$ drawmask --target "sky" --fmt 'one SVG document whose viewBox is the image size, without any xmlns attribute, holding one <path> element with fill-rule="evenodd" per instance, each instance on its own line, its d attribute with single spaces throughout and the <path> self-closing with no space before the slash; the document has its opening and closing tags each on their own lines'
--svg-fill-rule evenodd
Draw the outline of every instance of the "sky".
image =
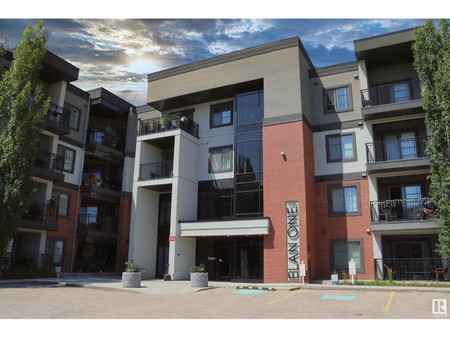
<svg viewBox="0 0 450 338">
<path fill-rule="evenodd" d="M 327 19 L 284 17 L 271 11 L 265 15 L 275 13 L 273 17 L 260 17 L 238 18 L 229 16 L 225 19 L 213 19 L 218 13 L 207 13 L 193 17 L 179 13 L 180 17 L 165 15 L 172 13 L 169 8 L 161 12 L 162 17 L 150 12 L 144 16 L 141 12 L 114 11 L 104 18 L 90 18 L 85 11 L 86 19 L 69 18 L 57 13 L 50 15 L 46 12 L 25 12 L 24 19 L 17 19 L 24 13 L 21 9 L 10 17 L 0 17 L 0 36 L 6 35 L 9 49 L 13 49 L 20 40 L 24 28 L 29 24 L 36 24 L 36 18 L 44 18 L 45 27 L 50 31 L 49 50 L 79 68 L 79 79 L 72 84 L 84 90 L 103 87 L 135 105 L 141 105 L 146 103 L 147 74 L 199 60 L 295 36 L 299 36 L 314 65 L 319 67 L 348 62 L 355 60 L 353 45 L 354 40 L 418 26 L 424 24 L 424 19 L 406 18 L 397 19 L 393 18 L 375 19 L 331 18 Z M 139 18 L 147 15 L 148 19 Z M 131 19 L 119 18 L 123 16 Z"/>
</svg>

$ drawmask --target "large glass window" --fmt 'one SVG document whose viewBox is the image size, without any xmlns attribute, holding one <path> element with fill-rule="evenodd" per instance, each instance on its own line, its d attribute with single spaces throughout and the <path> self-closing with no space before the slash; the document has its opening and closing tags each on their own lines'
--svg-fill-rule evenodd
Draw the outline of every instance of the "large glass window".
<svg viewBox="0 0 450 338">
<path fill-rule="evenodd" d="M 363 261 L 363 254 L 361 246 L 361 241 L 331 240 L 332 254 L 332 270 L 348 270 L 348 263 L 353 259 L 355 262 L 357 272 L 362 272 L 364 266 Z"/>
<path fill-rule="evenodd" d="M 360 215 L 361 212 L 360 207 L 360 201 L 359 186 L 356 182 L 354 185 L 348 184 L 343 185 L 341 184 L 329 185 L 328 188 L 329 208 L 329 212 L 330 216 L 353 215 Z"/>
<path fill-rule="evenodd" d="M 76 108 L 66 105 L 65 104 L 65 109 L 67 109 L 70 113 L 70 117 L 69 124 L 70 128 L 77 130 L 78 130 L 79 126 L 80 114 L 80 110 Z"/>
<path fill-rule="evenodd" d="M 56 240 L 48 239 L 46 245 L 46 252 L 47 254 L 52 256 L 52 262 L 55 264 L 62 264 L 63 260 L 64 246 L 64 241 L 60 240 Z"/>
<path fill-rule="evenodd" d="M 52 192 L 52 197 L 56 202 L 57 207 L 58 205 L 58 215 L 63 217 L 67 217 L 69 216 L 70 208 L 70 198 L 71 194 L 58 190 L 56 190 Z"/>
<path fill-rule="evenodd" d="M 227 102 L 219 104 L 212 105 L 210 109 L 210 128 L 214 128 L 219 127 L 230 125 L 233 123 L 233 102 Z"/>
<path fill-rule="evenodd" d="M 327 153 L 327 162 L 356 161 L 356 148 L 354 140 L 354 134 L 347 134 L 343 135 L 326 135 Z"/>
<path fill-rule="evenodd" d="M 63 156 L 64 158 L 64 165 L 63 170 L 67 172 L 73 173 L 74 172 L 75 158 L 76 151 L 67 147 L 60 145 L 58 145 L 57 151 L 58 155 Z"/>
<path fill-rule="evenodd" d="M 350 88 L 348 85 L 343 87 L 335 88 L 326 90 L 325 94 L 326 100 L 326 112 L 336 112 L 343 111 L 351 109 L 350 92 Z"/>
<path fill-rule="evenodd" d="M 236 105 L 237 115 L 235 157 L 236 165 L 235 188 L 235 217 L 258 217 L 263 215 L 263 194 L 262 171 L 262 121 L 264 114 L 264 109 L 263 90 L 254 92 L 239 94 L 236 98 Z"/>
<path fill-rule="evenodd" d="M 224 146 L 226 147 L 211 148 L 209 151 L 209 172 L 224 172 L 232 170 L 232 146 Z"/>
<path fill-rule="evenodd" d="M 80 225 L 87 226 L 91 224 L 96 224 L 98 221 L 98 207 L 96 206 L 82 206 L 80 209 L 80 219 L 79 221 Z"/>
</svg>

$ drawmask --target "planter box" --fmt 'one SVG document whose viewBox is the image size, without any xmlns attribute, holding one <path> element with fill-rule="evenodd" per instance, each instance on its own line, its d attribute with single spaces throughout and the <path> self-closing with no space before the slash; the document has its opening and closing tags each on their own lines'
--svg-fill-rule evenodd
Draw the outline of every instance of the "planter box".
<svg viewBox="0 0 450 338">
<path fill-rule="evenodd" d="M 208 273 L 191 273 L 190 276 L 191 276 L 190 281 L 191 279 L 191 287 L 207 287 L 208 285 Z"/>
<path fill-rule="evenodd" d="M 129 288 L 139 288 L 141 285 L 141 272 L 133 273 L 122 272 L 122 287 Z"/>
</svg>

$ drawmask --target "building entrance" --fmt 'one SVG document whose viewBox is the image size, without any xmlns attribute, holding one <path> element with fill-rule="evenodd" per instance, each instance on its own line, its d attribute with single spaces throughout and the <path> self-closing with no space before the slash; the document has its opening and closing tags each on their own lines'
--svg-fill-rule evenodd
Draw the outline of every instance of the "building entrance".
<svg viewBox="0 0 450 338">
<path fill-rule="evenodd" d="M 263 241 L 262 237 L 252 236 L 247 237 L 225 238 L 222 237 L 210 238 L 197 238 L 197 264 L 204 263 L 209 274 L 209 279 L 217 281 L 263 282 Z"/>
</svg>

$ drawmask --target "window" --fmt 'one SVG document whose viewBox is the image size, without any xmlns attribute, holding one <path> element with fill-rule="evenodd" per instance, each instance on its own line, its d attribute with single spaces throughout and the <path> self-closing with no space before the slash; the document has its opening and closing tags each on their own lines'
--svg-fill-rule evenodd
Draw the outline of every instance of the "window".
<svg viewBox="0 0 450 338">
<path fill-rule="evenodd" d="M 64 245 L 64 241 L 60 240 L 58 240 L 48 239 L 46 245 L 46 254 L 54 257 L 51 257 L 53 263 L 58 264 L 62 264 L 63 262 Z"/>
<path fill-rule="evenodd" d="M 327 155 L 327 163 L 335 162 L 357 161 L 356 152 L 355 135 L 353 132 L 352 134 L 334 135 L 326 135 Z"/>
<path fill-rule="evenodd" d="M 74 171 L 75 157 L 76 151 L 74 150 L 61 145 L 58 145 L 57 151 L 58 155 L 63 156 L 64 158 L 64 165 L 63 170 L 67 172 L 73 173 Z"/>
<path fill-rule="evenodd" d="M 59 208 L 58 211 L 58 216 L 67 217 L 69 217 L 70 209 L 70 199 L 71 195 L 72 194 L 57 190 L 54 190 L 52 194 L 52 198 L 56 201 L 56 206 L 57 204 Z"/>
<path fill-rule="evenodd" d="M 67 105 L 65 105 L 65 109 L 67 109 L 70 113 L 70 119 L 69 124 L 70 128 L 77 130 L 78 130 L 79 126 L 80 113 L 80 109 Z"/>
<path fill-rule="evenodd" d="M 233 102 L 228 102 L 224 103 L 218 104 L 210 106 L 210 128 L 213 128 L 225 126 L 233 124 Z"/>
<path fill-rule="evenodd" d="M 232 145 L 229 146 L 213 148 L 210 148 L 209 153 L 209 173 L 213 173 L 231 171 L 232 169 Z"/>
<path fill-rule="evenodd" d="M 337 271 L 344 270 L 348 271 L 348 263 L 352 258 L 355 262 L 356 268 L 357 273 L 364 273 L 364 262 L 363 243 L 363 239 L 330 239 L 331 270 Z"/>
<path fill-rule="evenodd" d="M 393 98 L 394 98 L 393 102 L 403 102 L 411 100 L 410 89 L 409 81 L 404 83 L 400 83 L 394 84 L 392 89 L 393 93 Z"/>
<path fill-rule="evenodd" d="M 97 223 L 98 211 L 98 207 L 96 206 L 82 206 L 80 209 L 80 214 L 79 225 L 87 227 L 91 224 L 95 224 Z"/>
<path fill-rule="evenodd" d="M 345 86 L 343 87 L 328 89 L 325 92 L 325 112 L 329 113 L 332 112 L 339 112 L 353 109 L 351 106 L 350 86 Z"/>
<path fill-rule="evenodd" d="M 329 216 L 342 216 L 361 215 L 360 198 L 359 183 L 344 183 L 342 184 L 328 185 L 328 194 Z"/>
</svg>

